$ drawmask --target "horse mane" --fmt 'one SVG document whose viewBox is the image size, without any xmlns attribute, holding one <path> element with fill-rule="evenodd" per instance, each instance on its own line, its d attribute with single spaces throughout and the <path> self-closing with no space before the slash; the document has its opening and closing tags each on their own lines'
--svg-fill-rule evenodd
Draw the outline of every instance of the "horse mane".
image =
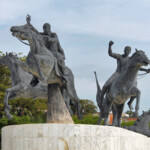
<svg viewBox="0 0 150 150">
<path fill-rule="evenodd" d="M 129 61 L 127 66 L 128 66 L 132 63 L 133 59 L 134 59 L 138 58 L 136 56 L 140 54 L 142 52 L 144 55 L 145 53 L 145 52 L 141 50 L 137 50 L 139 51 L 134 52 L 130 58 L 129 57 Z"/>
<path fill-rule="evenodd" d="M 138 56 L 139 52 L 144 52 L 141 50 L 137 50 L 139 51 L 134 52 L 130 58 L 131 59 L 133 59 L 137 54 Z"/>
<path fill-rule="evenodd" d="M 33 35 L 36 40 L 37 38 L 38 43 L 42 46 L 43 44 L 45 47 L 45 44 L 43 40 L 41 35 L 37 32 L 35 32 L 32 30 L 31 30 Z"/>
</svg>

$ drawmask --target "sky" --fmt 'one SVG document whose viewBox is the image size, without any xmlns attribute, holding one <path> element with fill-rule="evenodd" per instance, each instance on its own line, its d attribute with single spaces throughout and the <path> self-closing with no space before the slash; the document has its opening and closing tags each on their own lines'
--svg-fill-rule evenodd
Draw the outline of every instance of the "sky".
<svg viewBox="0 0 150 150">
<path fill-rule="evenodd" d="M 0 0 L 0 51 L 9 52 L 23 53 L 23 55 L 27 55 L 29 51 L 29 47 L 23 44 L 11 35 L 10 28 L 11 26 L 27 24 L 25 19 L 27 14 L 31 14 L 31 24 L 42 33 L 43 24 L 47 22 L 51 24 L 52 31 L 57 33 L 61 45 L 64 50 L 66 57 L 66 64 L 73 72 L 75 79 L 75 85 L 77 93 L 80 99 L 91 99 L 96 105 L 96 95 L 97 89 L 94 75 L 94 71 L 96 71 L 98 76 L 99 82 L 101 87 L 115 71 L 117 66 L 116 60 L 108 56 L 108 44 L 110 40 L 114 41 L 114 44 L 112 48 L 113 52 L 122 54 L 125 46 L 131 46 L 133 54 L 135 52 L 135 48 L 145 51 L 150 59 L 150 0 L 125 0 L 127 1 L 114 0 L 44 0 L 40 1 L 34 0 Z M 140 114 L 143 110 L 147 111 L 150 107 L 150 98 L 149 100 L 150 92 L 150 74 L 138 77 L 138 87 L 141 91 L 140 110 Z M 129 110 L 126 103 L 124 111 Z M 135 103 L 133 105 L 135 108 Z"/>
</svg>

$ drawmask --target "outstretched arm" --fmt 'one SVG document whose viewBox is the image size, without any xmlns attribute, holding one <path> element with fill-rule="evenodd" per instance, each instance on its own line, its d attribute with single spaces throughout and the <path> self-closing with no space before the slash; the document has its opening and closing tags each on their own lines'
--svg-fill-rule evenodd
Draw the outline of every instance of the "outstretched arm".
<svg viewBox="0 0 150 150">
<path fill-rule="evenodd" d="M 111 47 L 114 43 L 113 41 L 110 41 L 109 44 L 108 52 L 109 56 L 110 56 L 116 59 L 118 59 L 122 56 L 119 54 L 113 53 Z"/>
<path fill-rule="evenodd" d="M 141 67 L 140 70 L 140 71 L 144 71 L 148 73 L 150 73 L 150 69 L 146 69 Z"/>
</svg>

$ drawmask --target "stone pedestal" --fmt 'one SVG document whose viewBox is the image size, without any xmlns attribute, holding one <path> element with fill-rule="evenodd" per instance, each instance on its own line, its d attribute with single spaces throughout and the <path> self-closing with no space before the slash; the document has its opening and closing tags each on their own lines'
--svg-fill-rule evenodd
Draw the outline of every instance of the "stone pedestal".
<svg viewBox="0 0 150 150">
<path fill-rule="evenodd" d="M 26 125 L 16 125 L 4 127 L 2 130 L 2 150 L 149 150 L 150 148 L 150 139 L 145 136 L 125 129 L 114 127 L 109 126 L 87 125 L 64 124 L 30 124 Z"/>
<path fill-rule="evenodd" d="M 67 108 L 64 100 L 61 94 L 60 89 L 58 84 L 49 84 L 48 87 L 48 106 L 47 119 L 47 123 L 74 123 Z"/>
</svg>

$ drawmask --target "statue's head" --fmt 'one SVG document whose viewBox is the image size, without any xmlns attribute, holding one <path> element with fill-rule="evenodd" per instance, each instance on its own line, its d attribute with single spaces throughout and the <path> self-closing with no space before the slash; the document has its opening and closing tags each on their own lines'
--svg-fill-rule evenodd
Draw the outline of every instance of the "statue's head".
<svg viewBox="0 0 150 150">
<path fill-rule="evenodd" d="M 28 24 L 24 24 L 26 25 L 19 26 L 15 26 L 11 27 L 10 31 L 12 32 L 12 35 L 22 40 L 28 40 L 32 38 L 32 32 L 35 32 L 31 29 L 33 28 Z"/>
<path fill-rule="evenodd" d="M 124 49 L 124 53 L 127 57 L 131 52 L 131 47 L 130 46 L 126 46 Z"/>
<path fill-rule="evenodd" d="M 43 32 L 47 34 L 50 34 L 51 32 L 51 25 L 49 23 L 45 23 L 43 26 Z"/>
</svg>

